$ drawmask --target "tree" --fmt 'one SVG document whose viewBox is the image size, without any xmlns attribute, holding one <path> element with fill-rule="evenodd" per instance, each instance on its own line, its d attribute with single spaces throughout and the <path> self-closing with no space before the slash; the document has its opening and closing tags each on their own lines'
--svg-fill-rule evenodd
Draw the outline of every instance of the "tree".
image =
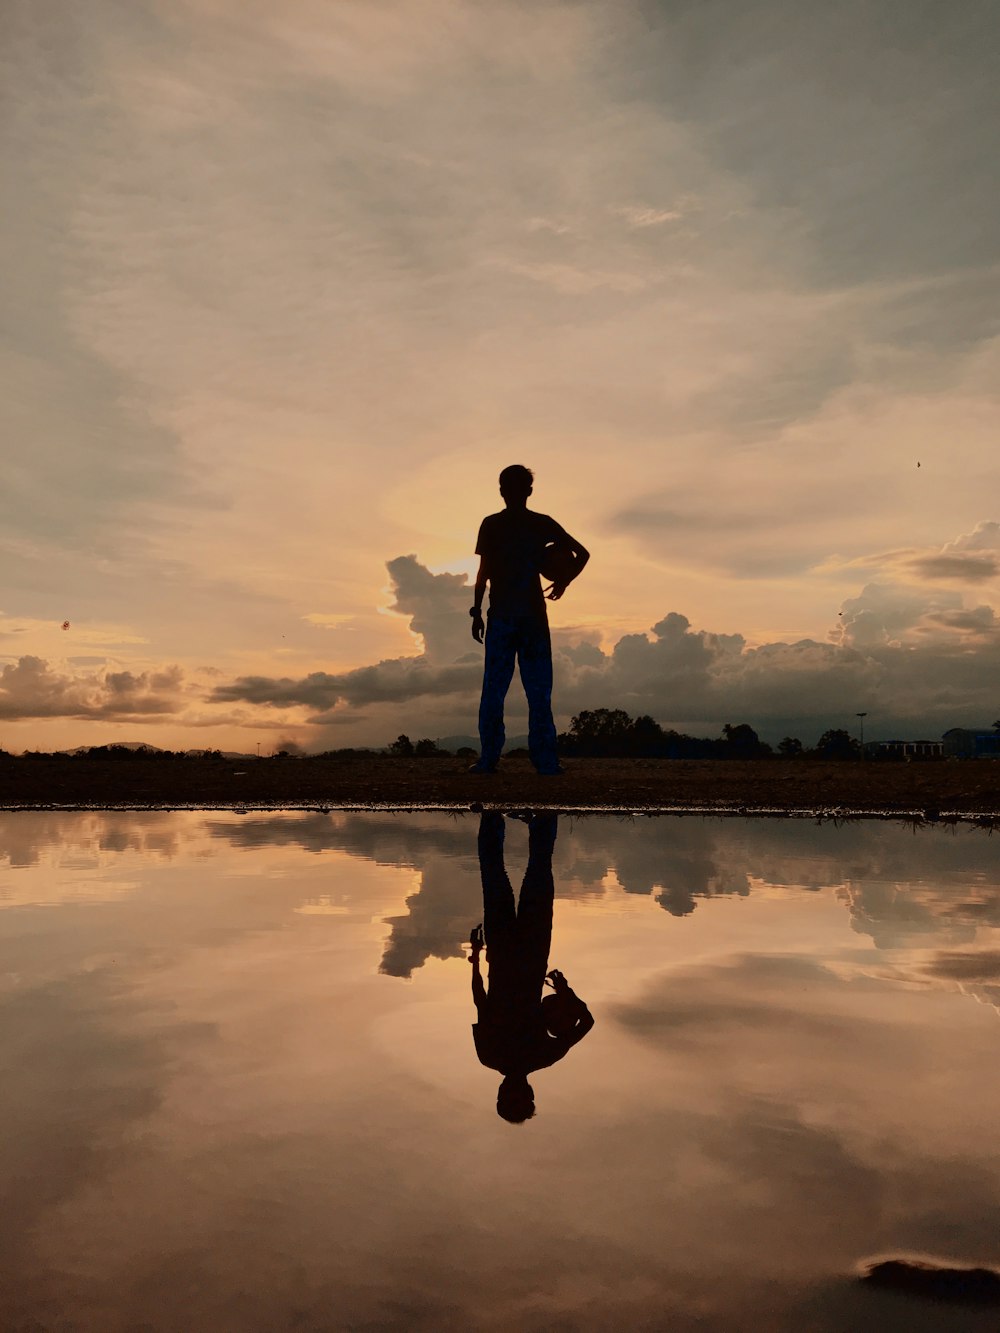
<svg viewBox="0 0 1000 1333">
<path fill-rule="evenodd" d="M 570 752 L 583 756 L 602 757 L 627 754 L 633 724 L 628 714 L 622 709 L 597 709 L 584 711 L 573 717 L 568 735 Z"/>
<path fill-rule="evenodd" d="M 667 737 L 662 727 L 649 715 L 640 715 L 632 725 L 631 746 L 631 753 L 638 757 L 653 757 L 667 754 Z"/>
<path fill-rule="evenodd" d="M 803 746 L 801 741 L 797 737 L 787 736 L 779 742 L 777 749 L 783 757 L 790 758 L 794 758 L 800 756 L 803 751 Z"/>
<path fill-rule="evenodd" d="M 761 742 L 757 733 L 749 724 L 738 724 L 734 726 L 728 723 L 723 726 L 723 752 L 726 757 L 745 758 L 754 758 L 770 752 L 770 746 Z"/>
<path fill-rule="evenodd" d="M 847 731 L 843 729 L 830 729 L 823 733 L 817 744 L 815 754 L 821 758 L 835 760 L 852 759 L 859 758 L 861 753 L 860 746 L 857 740 Z"/>
<path fill-rule="evenodd" d="M 413 757 L 414 753 L 414 745 L 406 734 L 400 734 L 395 741 L 390 744 L 388 748 L 388 753 L 396 757 Z"/>
<path fill-rule="evenodd" d="M 429 738 L 423 738 L 418 740 L 413 751 L 414 757 L 433 757 L 447 753 L 440 749 L 434 741 Z"/>
</svg>

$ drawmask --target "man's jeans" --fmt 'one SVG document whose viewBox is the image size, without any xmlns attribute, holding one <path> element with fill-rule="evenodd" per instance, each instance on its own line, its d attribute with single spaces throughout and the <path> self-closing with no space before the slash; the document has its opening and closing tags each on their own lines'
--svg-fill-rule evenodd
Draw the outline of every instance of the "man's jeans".
<svg viewBox="0 0 1000 1333">
<path fill-rule="evenodd" d="M 555 728 L 551 708 L 553 676 L 549 628 L 545 615 L 502 615 L 490 611 L 485 638 L 485 667 L 479 719 L 482 765 L 493 768 L 499 760 L 505 740 L 504 703 L 513 675 L 516 657 L 529 708 L 529 749 L 532 761 L 538 770 L 544 772 L 558 769 Z"/>
</svg>

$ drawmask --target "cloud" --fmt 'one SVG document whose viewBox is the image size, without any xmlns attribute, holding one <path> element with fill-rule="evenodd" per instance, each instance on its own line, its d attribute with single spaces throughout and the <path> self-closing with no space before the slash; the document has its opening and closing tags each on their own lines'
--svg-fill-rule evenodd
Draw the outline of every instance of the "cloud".
<svg viewBox="0 0 1000 1333">
<path fill-rule="evenodd" d="M 613 211 L 624 219 L 630 226 L 638 228 L 655 227 L 668 222 L 676 222 L 682 220 L 686 214 L 684 209 L 679 207 L 660 209 L 647 206 L 625 205 L 616 207 Z"/>
<path fill-rule="evenodd" d="M 995 521 L 982 521 L 970 533 L 964 534 L 946 545 L 938 552 L 917 556 L 909 562 L 911 569 L 924 578 L 946 580 L 957 582 L 986 582 L 1000 574 L 1000 524 Z"/>
<path fill-rule="evenodd" d="M 644 554 L 671 567 L 696 568 L 740 580 L 767 577 L 787 577 L 811 570 L 840 539 L 845 519 L 865 518 L 878 506 L 875 495 L 858 491 L 847 469 L 834 476 L 821 475 L 811 451 L 789 456 L 783 464 L 786 483 L 796 491 L 794 500 L 773 484 L 774 444 L 770 442 L 729 460 L 721 449 L 715 460 L 703 459 L 703 466 L 715 474 L 710 494 L 706 493 L 704 471 L 694 468 L 678 474 L 669 493 L 646 493 L 611 513 L 605 522 L 608 532 L 632 537 Z"/>
<path fill-rule="evenodd" d="M 358 709 L 374 704 L 409 702 L 428 695 L 441 697 L 470 690 L 481 677 L 481 668 L 472 664 L 433 668 L 417 657 L 389 660 L 337 674 L 316 672 L 298 680 L 292 678 L 246 677 L 216 688 L 211 697 L 214 702 L 240 700 L 259 705 L 278 707 L 301 705 L 311 710 L 315 721 L 332 721 L 326 715 L 342 703 Z"/>
<path fill-rule="evenodd" d="M 5 1205 L 0 1222 L 0 1260 L 7 1272 L 18 1272 L 18 1283 L 4 1291 L 3 1306 L 7 1326 L 23 1322 L 13 1313 L 30 1292 L 43 1305 L 52 1302 L 52 1271 L 41 1260 L 32 1235 L 57 1211 L 89 1189 L 99 1188 L 129 1154 L 139 1125 L 149 1120 L 164 1098 L 168 1057 L 168 1029 L 130 1027 L 128 1021 L 144 1014 L 144 1002 L 129 991 L 120 966 L 103 964 L 69 970 L 63 965 L 53 980 L 37 977 L 31 952 L 21 965 L 26 969 L 0 1015 L 0 1036 L 32 1078 L 6 1107 L 7 1132 L 17 1143 L 18 1168 L 14 1171 L 4 1162 Z"/>
<path fill-rule="evenodd" d="M 872 584 L 857 598 L 848 600 L 836 642 L 774 642 L 749 647 L 739 635 L 722 635 L 692 628 L 686 618 L 674 612 L 656 625 L 649 635 L 626 635 L 598 665 L 577 668 L 557 658 L 557 696 L 562 710 L 575 712 L 584 707 L 608 706 L 611 701 L 633 713 L 648 712 L 664 723 L 678 724 L 701 719 L 748 719 L 772 736 L 785 725 L 810 730 L 841 724 L 862 705 L 878 719 L 877 728 L 941 730 L 989 710 L 1000 665 L 1000 638 L 989 630 L 986 614 L 949 620 L 949 614 L 962 612 L 960 597 L 915 596 Z"/>
<path fill-rule="evenodd" d="M 621 293 L 637 293 L 650 284 L 647 280 L 634 273 L 579 266 L 563 263 L 504 260 L 496 262 L 507 272 L 548 288 L 560 295 L 569 297 L 582 296 L 605 289 Z"/>
<path fill-rule="evenodd" d="M 982 950 L 974 952 L 952 952 L 940 951 L 926 966 L 925 970 L 932 976 L 959 981 L 975 981 L 1000 982 L 1000 951 L 992 950 Z"/>
<path fill-rule="evenodd" d="M 468 654 L 471 644 L 468 611 L 470 603 L 470 590 L 466 575 L 446 573 L 432 574 L 412 554 L 389 561 L 386 566 L 393 586 L 394 600 L 389 609 L 399 615 L 410 616 L 410 632 L 423 640 L 423 657 L 430 663 L 449 662 Z"/>
<path fill-rule="evenodd" d="M 915 960 L 909 969 L 911 975 L 919 981 L 929 978 L 938 982 L 954 983 L 961 993 L 990 1006 L 1000 1012 L 1000 950 L 973 947 L 964 949 L 937 949 L 921 960 Z M 981 929 L 983 941 L 987 944 L 993 943 L 991 925 L 997 918 L 999 903 L 995 900 L 979 921 L 975 921 L 966 931 L 964 941 L 955 930 L 949 943 L 975 944 Z M 967 906 L 964 914 L 970 915 Z"/>
<path fill-rule="evenodd" d="M 446 0 L 416 3 L 261 6 L 134 1 L 125 24 L 115 0 L 92 0 L 85 22 L 42 12 L 16 27 L 0 58 L 19 115 L 3 159 L 13 203 L 2 218 L 7 248 L 20 257 L 8 300 L 12 339 L 0 358 L 10 437 L 26 441 L 0 502 L 13 610 L 74 617 L 71 594 L 136 607 L 136 631 L 187 663 L 217 653 L 229 679 L 302 681 L 318 666 L 333 678 L 308 687 L 313 714 L 436 696 L 343 676 L 351 666 L 401 654 L 397 626 L 371 615 L 373 570 L 384 553 L 418 548 L 437 570 L 467 546 L 468 481 L 491 473 L 499 440 L 522 442 L 583 534 L 611 531 L 606 575 L 587 610 L 642 627 L 675 605 L 700 624 L 724 624 L 758 581 L 748 636 L 776 638 L 797 625 L 822 638 L 805 575 L 831 552 L 903 547 L 906 531 L 960 530 L 987 478 L 996 429 L 996 258 L 989 112 L 996 106 L 979 11 L 931 24 L 921 9 L 886 23 L 860 0 L 804 17 L 786 0 L 670 6 L 544 0 L 525 34 L 523 5 Z M 970 546 L 963 564 L 917 563 L 905 578 L 984 585 L 995 550 Z M 442 668 L 462 655 L 431 628 L 424 654 Z M 778 579 L 798 600 L 787 614 L 767 586 Z M 336 571 L 316 558 L 336 533 Z"/>
<path fill-rule="evenodd" d="M 470 865 L 449 861 L 428 861 L 422 868 L 419 888 L 405 900 L 405 913 L 387 918 L 386 923 L 390 928 L 380 965 L 382 974 L 408 978 L 431 957 L 442 959 L 464 957 L 463 942 L 468 939 L 470 928 L 482 913 L 482 908 L 470 894 Z"/>
<path fill-rule="evenodd" d="M 148 862 L 172 859 L 178 854 L 184 835 L 172 813 L 165 811 L 98 811 L 76 812 L 68 819 L 64 812 L 37 811 L 27 822 L 18 811 L 0 813 L 0 858 L 14 868 L 35 866 L 44 854 L 84 856 L 94 853 L 136 851 Z M 0 894 L 0 902 L 18 901 L 15 889 L 26 895 L 22 901 L 33 901 L 34 886 L 31 880 L 7 876 Z M 67 892 L 76 892 L 79 886 L 75 880 L 67 884 Z M 107 883 L 98 885 L 100 891 L 106 891 Z"/>
<path fill-rule="evenodd" d="M 372 705 L 408 703 L 427 696 L 445 697 L 472 691 L 481 681 L 481 662 L 473 652 L 467 612 L 471 597 L 467 576 L 449 573 L 433 574 L 412 555 L 392 559 L 386 564 L 395 594 L 389 610 L 409 617 L 411 633 L 422 640 L 423 652 L 417 656 L 392 659 L 340 673 L 314 672 L 303 678 L 244 677 L 215 688 L 210 698 L 215 702 L 240 701 L 270 707 L 300 706 L 310 710 L 312 724 L 340 723 L 342 716 L 334 713 L 340 704 L 358 710 Z"/>
<path fill-rule="evenodd" d="M 905 548 L 858 555 L 846 560 L 835 556 L 823 560 L 818 567 L 819 572 L 842 572 L 850 570 L 878 570 L 885 576 L 920 582 L 924 580 L 943 581 L 962 584 L 988 581 L 1000 574 L 1000 524 L 994 521 L 981 521 L 973 530 L 940 547 Z"/>
<path fill-rule="evenodd" d="M 155 719 L 174 714 L 178 708 L 184 673 L 178 667 L 134 673 L 127 670 L 105 670 L 94 674 L 70 675 L 54 670 L 47 661 L 33 656 L 23 656 L 16 662 L 0 669 L 0 717 L 9 719 L 52 718 L 79 718 L 99 720 Z"/>
<path fill-rule="evenodd" d="M 895 584 L 874 582 L 866 585 L 858 596 L 846 599 L 843 603 L 834 637 L 840 645 L 865 650 L 899 645 L 916 631 L 925 617 L 948 615 L 958 611 L 962 605 L 961 595 L 951 590 L 929 593 L 921 589 Z"/>
<path fill-rule="evenodd" d="M 482 1128 L 496 1081 L 478 1067 L 471 1044 L 467 965 L 433 968 L 411 987 L 375 976 L 380 918 L 396 911 L 410 875 L 356 873 L 334 856 L 283 856 L 266 893 L 248 894 L 244 871 L 259 875 L 265 823 L 278 847 L 355 846 L 380 865 L 424 865 L 475 847 L 475 820 L 376 815 L 157 817 L 182 839 L 181 869 L 137 887 L 129 856 L 130 897 L 94 910 L 36 911 L 35 973 L 63 966 L 66 958 L 115 957 L 120 984 L 50 987 L 22 981 L 23 1003 L 10 1005 L 8 1034 L 39 1067 L 39 1101 L 23 1100 L 18 1128 L 42 1199 L 17 1198 L 36 1251 L 8 1225 L 15 1263 L 38 1311 L 67 1296 L 109 1312 L 120 1289 L 162 1291 L 163 1270 L 190 1272 L 190 1184 L 226 1138 L 222 1193 L 212 1197 L 198 1253 L 223 1253 L 241 1199 L 227 1187 L 260 1167 L 260 1141 L 271 1145 L 267 1198 L 292 1199 L 299 1212 L 280 1215 L 282 1253 L 313 1236 L 304 1267 L 320 1285 L 304 1306 L 295 1281 L 273 1294 L 266 1257 L 275 1230 L 243 1229 L 231 1268 L 198 1270 L 198 1316 L 239 1287 L 240 1272 L 260 1272 L 270 1325 L 285 1326 L 301 1311 L 316 1325 L 347 1289 L 358 1322 L 397 1323 L 400 1308 L 436 1324 L 455 1320 L 447 1276 L 483 1262 L 474 1226 L 448 1227 L 448 1211 L 468 1196 L 467 1171 L 440 1126 Z M 674 1327 L 742 1327 L 759 1317 L 807 1329 L 866 1327 L 866 1311 L 784 1309 L 814 1296 L 817 1282 L 878 1248 L 889 1224 L 900 1248 L 953 1245 L 970 1254 L 997 1230 L 995 1181 L 979 1138 L 956 1134 L 956 1086 L 972 1089 L 991 1030 L 958 1028 L 937 995 L 853 982 L 815 964 L 815 928 L 832 938 L 815 911 L 794 914 L 794 955 L 754 966 L 752 955 L 717 955 L 738 912 L 719 906 L 718 928 L 658 954 L 644 908 L 623 935 L 591 949 L 602 912 L 556 910 L 556 963 L 580 953 L 570 977 L 599 1019 L 589 1045 L 543 1080 L 546 1178 L 526 1177 L 552 1237 L 573 1235 L 573 1218 L 599 1211 L 583 1253 L 573 1244 L 566 1287 L 536 1298 L 537 1235 L 524 1232 L 523 1190 L 502 1217 L 510 1243 L 483 1279 L 504 1327 L 557 1323 L 609 1327 L 668 1311 Z M 924 873 L 928 850 L 989 869 L 990 845 L 978 836 L 896 827 L 661 820 L 630 828 L 604 819 L 564 822 L 555 854 L 562 869 L 598 862 L 601 845 L 646 843 L 646 830 L 671 830 L 683 841 L 709 833 L 718 859 L 758 872 L 770 856 L 788 875 L 911 864 Z M 406 1182 L 406 1153 L 450 1187 L 430 1200 L 442 1222 L 413 1253 L 424 1287 L 391 1262 L 400 1191 L 385 1195 L 387 1149 L 394 1179 Z M 351 1217 L 344 1222 L 344 1268 L 330 1275 L 328 1204 L 347 1172 L 356 1197 L 369 1193 L 383 1212 L 366 1220 L 371 1235 L 388 1237 L 372 1271 L 351 1275 Z M 229 1100 L 179 1156 L 150 1152 L 175 1123 L 179 1094 L 206 1087 L 233 1050 L 250 1054 L 235 1071 L 225 1066 Z M 202 835 L 207 825 L 228 825 L 245 856 L 220 855 L 216 892 L 204 893 L 213 850 Z M 124 1090 L 95 1156 L 92 1130 L 107 1107 L 92 1089 L 112 1075 Z M 774 902 L 746 926 L 766 954 L 781 913 Z M 669 1265 L 645 1202 L 685 1221 L 671 1236 Z M 281 1005 L 265 1006 L 232 978 L 277 979 Z M 330 1096 L 330 1066 L 369 1073 L 353 1083 L 347 1105 Z M 608 1014 L 608 1002 L 623 1004 L 644 1031 L 632 1040 Z M 719 1253 L 736 1257 L 722 1297 L 710 1291 Z M 64 1144 L 73 1156 L 74 1200 L 61 1189 Z M 473 1238 L 459 1265 L 452 1246 L 436 1270 L 440 1234 L 460 1245 Z M 426 1218 L 426 1170 L 406 1187 Z M 294 911 L 315 904 L 346 913 L 303 921 Z M 478 899 L 474 855 L 464 871 L 468 905 Z M 276 1093 L 247 1127 L 267 1074 Z M 499 1139 L 489 1170 L 509 1171 L 509 1152 Z M 511 1252 L 528 1278 L 510 1293 Z M 56 1067 L 82 1083 L 78 1108 Z M 403 1275 L 386 1296 L 378 1265 Z M 672 953 L 675 971 L 639 984 Z M 913 1116 L 912 1090 L 926 1084 L 922 1117 Z M 52 822 L 53 838 L 78 826 L 77 816 Z M 67 1057 L 51 1035 L 64 1028 L 75 1045 Z M 151 1194 L 181 1208 L 142 1210 Z M 481 1282 L 461 1322 L 475 1324 Z M 95 844 L 106 833 L 104 816 L 89 821 Z M 119 1277 L 95 1292 L 90 1273 Z M 608 1137 L 607 1106 L 613 1105 L 619 1132 Z M 927 1068 L 948 1069 L 952 1078 L 926 1080 Z M 118 1036 L 88 1030 L 95 1015 Z M 691 1009 L 699 998 L 707 1005 L 704 1026 Z M 403 1105 L 409 1132 L 393 1135 Z M 121 1204 L 107 1220 L 109 1191 Z"/>
<path fill-rule="evenodd" d="M 966 551 L 995 550 L 1000 551 L 1000 522 L 990 520 L 979 522 L 971 532 L 961 535 L 952 542 L 945 545 L 943 549 L 945 553 Z"/>
<path fill-rule="evenodd" d="M 972 555 L 954 555 L 942 554 L 937 556 L 921 557 L 913 560 L 910 565 L 919 574 L 926 578 L 956 581 L 981 582 L 988 580 L 996 576 L 1000 567 L 995 557 Z"/>
<path fill-rule="evenodd" d="M 770 955 L 760 953 L 731 957 L 720 963 L 673 970 L 652 983 L 643 996 L 614 1006 L 614 1018 L 639 1038 L 674 1049 L 685 1043 L 712 1044 L 744 1026 L 748 1031 L 782 1033 L 782 1041 L 791 1029 L 808 1043 L 834 1042 L 842 1029 L 842 1017 L 829 1011 L 828 993 L 847 990 L 847 984 L 825 965 L 810 958 L 790 954 Z M 788 1007 L 788 992 L 810 995 L 809 1004 L 800 1000 L 793 1010 Z M 862 1024 L 857 1022 L 856 1038 L 863 1038 Z"/>
<path fill-rule="evenodd" d="M 869 712 L 874 735 L 917 729 L 934 735 L 953 725 L 978 724 L 995 704 L 995 680 L 1000 668 L 1000 623 L 990 606 L 967 607 L 955 588 L 870 582 L 857 597 L 848 598 L 827 643 L 809 639 L 751 645 L 742 636 L 695 629 L 683 614 L 672 610 L 644 633 L 622 635 L 609 651 L 570 630 L 554 636 L 555 704 L 563 720 L 586 708 L 621 706 L 634 715 L 649 713 L 664 725 L 715 730 L 726 720 L 747 720 L 774 740 L 791 730 L 817 734 L 831 726 L 843 726 L 861 706 Z M 244 677 L 215 687 L 213 702 L 239 701 L 268 708 L 302 708 L 312 732 L 308 745 L 322 744 L 322 728 L 366 709 L 380 708 L 388 731 L 407 725 L 406 706 L 421 699 L 437 720 L 439 735 L 470 729 L 481 682 L 482 657 L 468 639 L 469 584 L 466 575 L 432 573 L 412 555 L 388 562 L 395 597 L 390 609 L 409 618 L 411 632 L 423 639 L 424 652 L 338 673 L 315 672 L 302 678 Z M 509 706 L 513 717 L 523 714 L 523 702 L 515 688 Z"/>
<path fill-rule="evenodd" d="M 858 934 L 870 937 L 879 951 L 890 953 L 937 945 L 943 952 L 892 965 L 926 985 L 926 978 L 990 982 L 994 956 L 988 952 L 969 956 L 943 950 L 973 944 L 981 932 L 985 940 L 1000 917 L 1000 882 L 983 869 L 988 854 L 981 834 L 969 829 L 956 835 L 936 827 L 915 832 L 901 824 L 852 823 L 838 827 L 794 821 L 713 822 L 661 817 L 643 822 L 641 836 L 605 819 L 561 820 L 553 861 L 557 900 L 602 895 L 615 889 L 650 901 L 676 918 L 690 915 L 703 900 L 749 896 L 757 885 L 785 888 L 794 893 L 834 889 Z M 411 976 L 429 957 L 456 958 L 478 913 L 478 891 L 470 898 L 470 885 L 478 883 L 475 818 L 340 812 L 329 814 L 247 816 L 238 822 L 209 819 L 205 826 L 213 836 L 248 850 L 269 846 L 298 846 L 313 854 L 331 850 L 416 872 L 421 882 L 407 898 L 405 913 L 391 916 L 380 969 L 390 975 Z M 509 820 L 507 832 L 509 869 L 523 856 L 524 829 Z"/>
<path fill-rule="evenodd" d="M 758 200 L 795 218 L 813 243 L 807 255 L 816 282 L 856 282 L 912 273 L 942 273 L 995 263 L 1000 254 L 996 230 L 984 224 L 997 199 L 990 169 L 992 127 L 1000 110 L 1000 99 L 990 65 L 991 6 L 979 2 L 941 15 L 916 7 L 899 8 L 857 0 L 804 13 L 792 0 L 723 0 L 709 6 L 687 5 L 664 11 L 665 21 L 635 34 L 644 49 L 633 72 L 633 86 L 703 127 L 718 164 L 752 177 Z"/>
</svg>

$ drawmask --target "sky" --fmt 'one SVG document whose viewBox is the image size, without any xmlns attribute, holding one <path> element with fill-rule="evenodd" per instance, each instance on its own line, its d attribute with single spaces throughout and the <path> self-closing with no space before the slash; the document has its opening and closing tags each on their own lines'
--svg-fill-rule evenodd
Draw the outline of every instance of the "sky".
<svg viewBox="0 0 1000 1333">
<path fill-rule="evenodd" d="M 474 735 L 482 660 L 467 619 L 478 521 L 500 507 L 496 474 L 514 461 L 535 469 L 533 507 L 553 515 L 593 553 L 585 574 L 552 609 L 559 728 L 582 708 L 615 706 L 700 735 L 746 721 L 771 740 L 866 722 L 866 736 L 938 736 L 950 725 L 990 725 L 1000 714 L 1000 508 L 995 496 L 999 371 L 996 10 L 987 0 L 851 0 L 823 8 L 784 0 L 494 0 L 287 0 L 279 6 L 256 0 L 7 0 L 0 17 L 3 333 L 4 485 L 0 491 L 0 746 L 15 751 L 139 739 L 170 748 L 382 745 L 397 735 Z M 508 711 L 514 732 L 525 719 L 516 685 Z"/>
</svg>

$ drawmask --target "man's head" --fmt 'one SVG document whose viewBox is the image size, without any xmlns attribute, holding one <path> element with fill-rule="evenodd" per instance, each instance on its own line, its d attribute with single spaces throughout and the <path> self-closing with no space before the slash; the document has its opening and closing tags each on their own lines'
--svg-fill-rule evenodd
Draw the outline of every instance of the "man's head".
<svg viewBox="0 0 1000 1333">
<path fill-rule="evenodd" d="M 509 466 L 502 470 L 499 476 L 499 488 L 502 496 L 507 503 L 525 503 L 533 488 L 533 474 L 530 469 L 518 464 Z"/>
<path fill-rule="evenodd" d="M 535 1115 L 534 1093 L 525 1075 L 506 1075 L 499 1087 L 497 1097 L 497 1114 L 509 1122 L 516 1124 L 523 1123 Z"/>
</svg>

